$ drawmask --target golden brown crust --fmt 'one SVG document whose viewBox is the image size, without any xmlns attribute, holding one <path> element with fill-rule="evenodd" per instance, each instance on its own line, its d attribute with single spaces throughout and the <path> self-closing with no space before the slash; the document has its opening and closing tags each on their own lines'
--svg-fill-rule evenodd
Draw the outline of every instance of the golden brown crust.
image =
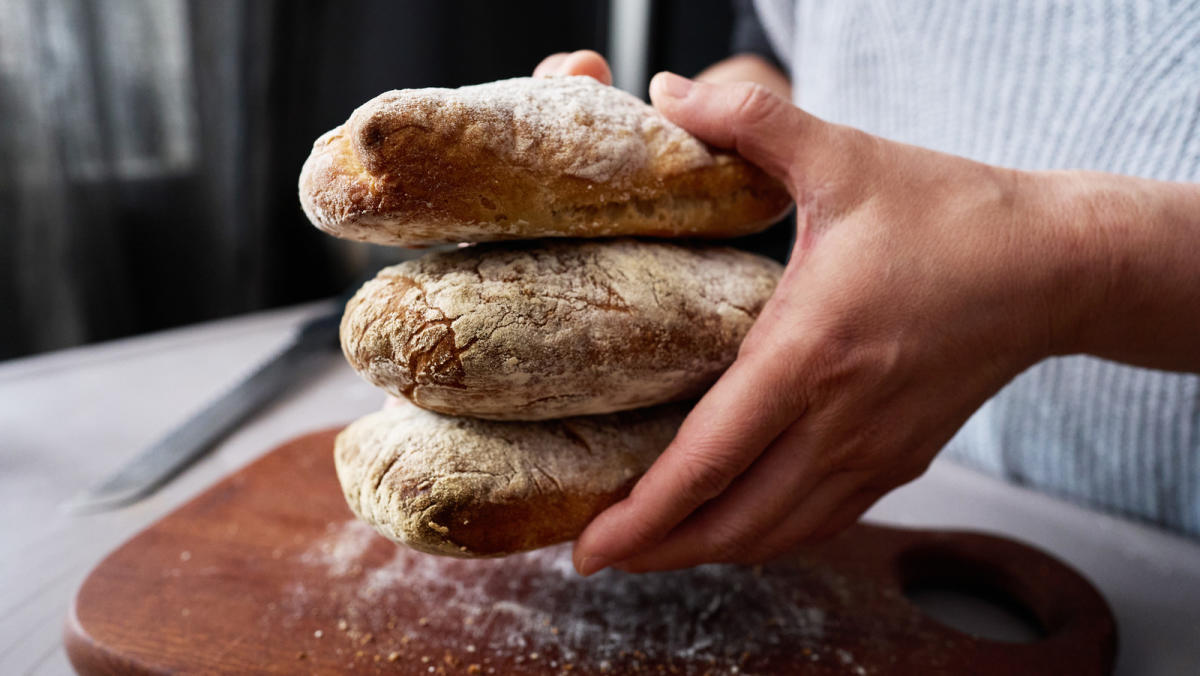
<svg viewBox="0 0 1200 676">
<path fill-rule="evenodd" d="M 698 397 L 733 361 L 742 340 L 775 287 L 783 268 L 769 259 L 725 247 L 622 239 L 608 240 L 555 240 L 483 245 L 432 254 L 385 269 L 348 302 L 341 326 L 342 347 L 350 364 L 371 383 L 430 410 L 500 420 L 535 420 L 618 411 Z"/>
<path fill-rule="evenodd" d="M 595 515 L 625 495 L 673 437 L 687 410 L 676 405 L 619 414 L 539 422 L 500 422 L 439 415 L 405 403 L 359 419 L 338 435 L 335 448 L 337 474 L 350 508 L 389 539 L 429 553 L 461 557 L 500 556 L 538 548 L 575 538 Z"/>
<path fill-rule="evenodd" d="M 335 236 L 382 244 L 406 246 L 551 237 L 589 237 L 617 235 L 727 237 L 757 232 L 782 216 L 792 203 L 783 186 L 734 154 L 709 149 L 636 98 L 585 77 L 520 78 L 458 89 L 403 90 L 384 93 L 356 110 L 347 123 L 318 138 L 300 176 L 300 197 L 306 213 L 314 225 Z"/>
</svg>

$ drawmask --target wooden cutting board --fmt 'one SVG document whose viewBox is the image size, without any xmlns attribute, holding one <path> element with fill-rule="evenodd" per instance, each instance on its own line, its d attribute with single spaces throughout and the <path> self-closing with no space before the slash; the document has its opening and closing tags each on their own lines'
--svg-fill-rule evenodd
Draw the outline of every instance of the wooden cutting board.
<svg viewBox="0 0 1200 676">
<path fill-rule="evenodd" d="M 292 440 L 224 481 L 129 541 L 102 561 L 81 586 L 67 620 L 64 639 L 72 664 L 83 674 L 195 672 L 253 673 L 678 674 L 1102 674 L 1112 670 L 1116 638 L 1114 619 L 1102 597 L 1077 573 L 1044 553 L 1009 540 L 973 533 L 902 530 L 860 525 L 827 542 L 760 567 L 706 566 L 682 572 L 637 576 L 608 571 L 584 580 L 571 571 L 568 545 L 503 559 L 476 561 L 439 558 L 397 547 L 353 519 L 342 499 L 332 464 L 332 430 Z M 929 583 L 982 589 L 1026 608 L 1045 636 L 1030 644 L 997 643 L 957 632 L 926 616 L 905 598 L 904 588 Z"/>
</svg>

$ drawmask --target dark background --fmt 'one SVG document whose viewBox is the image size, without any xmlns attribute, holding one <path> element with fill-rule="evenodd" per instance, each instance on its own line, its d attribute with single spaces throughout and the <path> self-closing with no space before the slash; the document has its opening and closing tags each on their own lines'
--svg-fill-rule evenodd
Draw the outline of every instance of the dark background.
<svg viewBox="0 0 1200 676">
<path fill-rule="evenodd" d="M 383 91 L 395 88 L 460 85 L 525 75 L 548 53 L 584 48 L 607 51 L 609 5 L 601 1 L 484 2 L 217 0 L 12 0 L 0 28 L 0 230 L 0 359 L 335 295 L 360 275 L 405 253 L 334 240 L 307 224 L 295 194 L 298 171 L 318 135 L 344 121 L 354 107 Z M 735 13 L 728 0 L 663 1 L 653 3 L 648 72 L 667 69 L 691 75 L 728 54 Z M 751 241 L 751 246 L 782 247 L 777 233 Z"/>
</svg>

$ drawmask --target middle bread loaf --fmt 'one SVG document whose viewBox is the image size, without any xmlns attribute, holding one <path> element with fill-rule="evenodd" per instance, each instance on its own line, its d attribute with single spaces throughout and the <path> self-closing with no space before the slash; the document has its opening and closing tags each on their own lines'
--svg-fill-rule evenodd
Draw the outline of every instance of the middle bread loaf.
<svg viewBox="0 0 1200 676">
<path fill-rule="evenodd" d="M 613 412 L 691 398 L 700 395 L 736 357 L 738 347 L 777 283 L 783 268 L 772 260 L 730 248 L 626 239 L 591 241 L 552 240 L 482 245 L 433 254 L 384 269 L 348 302 L 341 326 L 342 347 L 351 365 L 370 382 L 421 407 L 443 413 L 501 420 L 537 420 Z"/>
</svg>

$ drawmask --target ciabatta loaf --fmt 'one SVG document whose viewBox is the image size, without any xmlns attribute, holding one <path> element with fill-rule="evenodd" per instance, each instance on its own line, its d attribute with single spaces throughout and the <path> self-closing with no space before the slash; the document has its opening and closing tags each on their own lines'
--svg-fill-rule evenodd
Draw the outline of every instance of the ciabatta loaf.
<svg viewBox="0 0 1200 676">
<path fill-rule="evenodd" d="M 341 345 L 350 364 L 369 382 L 425 408 L 445 413 L 503 420 L 535 420 L 618 411 L 698 397 L 733 361 L 742 340 L 775 287 L 783 268 L 772 260 L 732 248 L 625 239 L 608 240 L 552 240 L 482 245 L 433 254 L 384 269 L 348 302 L 341 326 Z"/>
<path fill-rule="evenodd" d="M 440 415 L 404 403 L 358 419 L 338 435 L 335 448 L 336 472 L 351 511 L 392 540 L 429 553 L 461 557 L 499 556 L 542 547 L 575 538 L 595 515 L 624 496 L 670 441 L 684 418 L 686 408 L 670 406 L 611 415 L 531 423 L 498 422 Z"/>
<path fill-rule="evenodd" d="M 299 188 L 302 205 L 312 223 L 334 236 L 389 245 L 409 246 L 549 237 L 646 236 L 728 237 L 760 231 L 783 215 L 792 203 L 783 186 L 734 154 L 711 149 L 635 97 L 585 76 L 542 78 L 518 78 L 456 89 L 415 89 L 386 92 L 356 109 L 347 122 L 319 138 L 301 173 Z"/>
</svg>

